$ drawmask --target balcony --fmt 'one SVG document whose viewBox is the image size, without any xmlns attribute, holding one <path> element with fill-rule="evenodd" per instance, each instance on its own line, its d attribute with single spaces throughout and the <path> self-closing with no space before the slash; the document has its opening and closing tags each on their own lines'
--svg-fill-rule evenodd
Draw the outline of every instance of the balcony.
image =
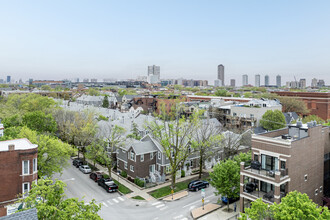
<svg viewBox="0 0 330 220">
<path fill-rule="evenodd" d="M 287 178 L 288 176 L 288 169 L 280 169 L 270 170 L 262 169 L 261 167 L 261 163 L 258 161 L 252 161 L 244 164 L 244 171 L 247 173 L 253 174 L 255 177 L 255 174 L 270 180 L 275 181 L 275 173 L 278 172 L 280 173 L 280 179 L 281 181 Z"/>
<path fill-rule="evenodd" d="M 274 192 L 273 190 L 269 190 L 268 192 L 261 191 L 257 189 L 259 188 L 254 183 L 250 182 L 246 184 L 245 183 L 243 193 L 247 195 L 252 199 L 256 200 L 256 199 L 260 198 L 265 202 L 270 203 L 274 203 L 275 200 L 273 199 L 277 196 L 274 196 Z M 288 193 L 282 192 L 280 192 L 280 199 L 282 199 Z"/>
</svg>

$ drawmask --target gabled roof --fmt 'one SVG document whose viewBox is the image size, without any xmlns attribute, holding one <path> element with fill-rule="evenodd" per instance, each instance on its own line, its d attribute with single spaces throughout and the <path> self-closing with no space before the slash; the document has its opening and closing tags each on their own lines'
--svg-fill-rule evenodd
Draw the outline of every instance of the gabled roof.
<svg viewBox="0 0 330 220">
<path fill-rule="evenodd" d="M 6 216 L 0 217 L 0 220 L 38 220 L 37 213 L 37 209 L 35 208 L 31 208 L 33 209 L 30 209 L 16 213 Z"/>
<path fill-rule="evenodd" d="M 141 141 L 137 143 L 133 143 L 131 146 L 131 147 L 134 151 L 136 155 L 139 155 L 147 153 L 154 152 L 158 150 L 154 143 L 150 140 L 146 141 Z"/>
<path fill-rule="evenodd" d="M 288 113 L 283 113 L 284 117 L 285 115 L 286 124 L 290 124 L 293 120 L 297 120 L 299 116 L 298 115 L 296 112 L 286 112 Z"/>
</svg>

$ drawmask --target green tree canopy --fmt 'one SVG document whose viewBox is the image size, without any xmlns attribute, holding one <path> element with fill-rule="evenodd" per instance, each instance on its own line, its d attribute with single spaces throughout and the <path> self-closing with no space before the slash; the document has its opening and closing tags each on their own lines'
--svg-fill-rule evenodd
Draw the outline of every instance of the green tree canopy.
<svg viewBox="0 0 330 220">
<path fill-rule="evenodd" d="M 48 85 L 42 85 L 41 88 L 41 90 L 45 90 L 50 91 L 51 89 L 52 88 Z"/>
<path fill-rule="evenodd" d="M 265 204 L 261 199 L 259 199 L 252 203 L 251 208 L 246 208 L 245 213 L 241 213 L 242 215 L 241 219 L 245 220 L 249 219 L 254 220 L 258 220 L 270 218 L 277 220 L 304 219 L 330 219 L 330 213 L 327 207 L 319 206 L 310 199 L 307 194 L 303 194 L 297 191 L 293 191 L 288 193 L 285 197 L 281 199 L 281 203 L 275 203 L 272 205 Z"/>
<path fill-rule="evenodd" d="M 220 89 L 216 90 L 214 94 L 217 96 L 223 96 L 221 97 L 226 96 L 227 96 L 227 90 L 223 89 Z"/>
<path fill-rule="evenodd" d="M 316 115 L 310 115 L 302 118 L 302 122 L 305 123 L 313 121 L 316 121 L 318 125 L 319 124 L 323 124 L 325 121 L 321 118 Z"/>
<path fill-rule="evenodd" d="M 36 208 L 37 210 L 38 219 L 45 219 L 50 220 L 65 219 L 80 220 L 84 219 L 95 220 L 101 220 L 101 217 L 96 213 L 100 210 L 101 206 L 96 204 L 94 199 L 89 204 L 85 204 L 84 201 L 80 201 L 76 198 L 70 198 L 66 199 L 64 192 L 66 185 L 63 181 L 54 181 L 50 179 L 39 179 L 37 185 L 33 184 L 32 188 L 29 192 L 28 196 L 20 199 L 19 202 L 24 204 L 23 209 L 18 211 L 22 211 L 33 208 Z"/>
<path fill-rule="evenodd" d="M 296 98 L 297 97 L 291 97 L 281 96 L 283 97 L 279 97 L 279 99 L 283 107 L 284 112 L 295 112 L 298 114 L 305 114 L 309 113 L 309 111 L 304 101 L 301 100 Z"/>
<path fill-rule="evenodd" d="M 239 196 L 240 188 L 240 168 L 239 163 L 238 165 L 236 161 L 230 159 L 223 162 L 221 162 L 217 164 L 213 167 L 213 172 L 210 173 L 211 180 L 211 184 L 216 190 L 215 194 L 218 195 L 225 196 L 228 198 L 236 198 Z M 228 211 L 229 209 L 229 202 L 228 204 Z"/>
<path fill-rule="evenodd" d="M 29 128 L 36 131 L 43 133 L 44 132 L 55 133 L 57 129 L 57 125 L 56 122 L 51 114 L 47 114 L 47 116 L 44 112 L 40 111 L 35 111 L 33 112 L 28 112 L 22 117 L 22 121 L 23 125 L 25 125 Z"/>
<path fill-rule="evenodd" d="M 273 110 L 275 111 L 269 110 L 268 109 L 264 115 L 263 115 L 261 120 L 260 123 L 263 128 L 267 130 L 275 130 L 280 129 L 286 127 L 286 123 L 285 118 L 282 112 L 278 110 Z"/>
<path fill-rule="evenodd" d="M 102 107 L 105 108 L 109 108 L 109 102 L 108 97 L 109 96 L 105 95 L 103 100 Z"/>
<path fill-rule="evenodd" d="M 93 96 L 99 96 L 100 94 L 100 93 L 97 89 L 91 88 L 89 88 L 88 91 L 88 95 Z"/>
</svg>

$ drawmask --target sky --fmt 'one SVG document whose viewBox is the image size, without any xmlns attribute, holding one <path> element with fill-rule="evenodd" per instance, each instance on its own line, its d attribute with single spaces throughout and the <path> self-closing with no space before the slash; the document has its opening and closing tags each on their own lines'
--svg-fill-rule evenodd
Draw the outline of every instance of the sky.
<svg viewBox="0 0 330 220">
<path fill-rule="evenodd" d="M 212 84 L 217 76 L 217 65 L 221 64 L 225 65 L 225 83 L 229 85 L 230 79 L 236 79 L 236 85 L 241 84 L 243 74 L 249 74 L 249 83 L 254 84 L 254 74 L 261 74 L 261 84 L 264 84 L 264 75 L 269 74 L 271 84 L 275 84 L 275 78 L 278 73 L 282 76 L 282 83 L 306 77 L 308 86 L 312 78 L 324 79 L 326 84 L 330 84 L 330 1 L 278 0 L 229 0 L 225 1 L 217 0 L 183 0 L 151 1 L 139 0 L 95 1 L 77 0 L 35 1 L 0 0 L 0 79 L 10 75 L 15 79 L 47 79 L 96 78 L 100 80 L 106 78 L 125 79 L 147 74 L 147 65 L 160 65 L 161 78 L 208 79 Z"/>
</svg>

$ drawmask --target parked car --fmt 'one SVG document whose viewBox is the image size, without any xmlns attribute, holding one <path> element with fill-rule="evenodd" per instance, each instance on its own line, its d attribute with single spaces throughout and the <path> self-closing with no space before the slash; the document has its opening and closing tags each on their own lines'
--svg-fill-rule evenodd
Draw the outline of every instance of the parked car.
<svg viewBox="0 0 330 220">
<path fill-rule="evenodd" d="M 74 167 L 75 166 L 77 168 L 82 165 L 83 165 L 83 161 L 80 159 L 74 159 L 72 163 Z"/>
<path fill-rule="evenodd" d="M 201 189 L 209 187 L 209 182 L 201 180 L 193 180 L 195 181 L 191 181 L 188 185 L 188 190 L 193 191 L 197 191 Z"/>
<path fill-rule="evenodd" d="M 118 186 L 114 183 L 115 182 L 111 180 L 113 179 L 107 178 L 108 179 L 102 178 L 98 180 L 98 185 L 104 188 L 108 193 L 110 192 L 114 192 L 118 190 Z"/>
<path fill-rule="evenodd" d="M 89 173 L 91 173 L 91 168 L 87 165 L 80 165 L 79 168 L 79 170 L 86 174 Z"/>
<path fill-rule="evenodd" d="M 102 173 L 100 172 L 92 172 L 90 175 L 90 179 L 94 180 L 96 182 L 103 177 Z"/>
<path fill-rule="evenodd" d="M 229 198 L 229 204 L 233 203 L 234 202 L 239 200 L 240 196 L 238 195 L 237 197 L 233 198 Z M 224 204 L 227 204 L 228 202 L 228 198 L 226 196 L 222 196 L 221 199 Z"/>
</svg>

